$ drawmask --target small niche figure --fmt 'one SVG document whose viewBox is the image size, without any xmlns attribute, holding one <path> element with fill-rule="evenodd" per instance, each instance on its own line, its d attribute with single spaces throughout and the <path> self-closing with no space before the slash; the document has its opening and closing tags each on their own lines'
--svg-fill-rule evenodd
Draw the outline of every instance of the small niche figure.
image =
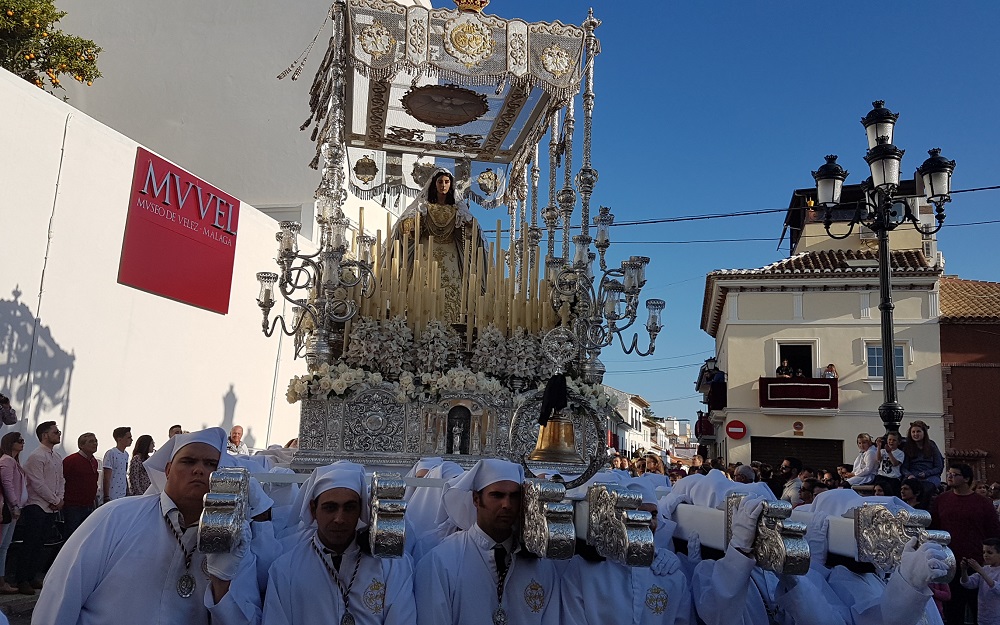
<svg viewBox="0 0 1000 625">
<path fill-rule="evenodd" d="M 453 446 L 452 453 L 457 455 L 461 455 L 461 442 L 462 436 L 464 429 L 460 424 L 456 424 L 452 429 L 453 442 Z"/>
</svg>

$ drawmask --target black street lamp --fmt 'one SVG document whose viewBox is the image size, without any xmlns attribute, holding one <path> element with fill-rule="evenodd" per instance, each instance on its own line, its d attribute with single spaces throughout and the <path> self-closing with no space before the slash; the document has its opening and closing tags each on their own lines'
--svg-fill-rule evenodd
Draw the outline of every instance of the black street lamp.
<svg viewBox="0 0 1000 625">
<path fill-rule="evenodd" d="M 929 151 L 930 157 L 915 171 L 921 178 L 926 200 L 935 207 L 935 223 L 927 227 L 921 225 L 918 211 L 909 204 L 916 197 L 899 195 L 900 164 L 904 152 L 892 144 L 893 129 L 898 116 L 884 107 L 884 101 L 875 101 L 873 109 L 861 121 L 866 130 L 869 148 L 865 158 L 872 175 L 861 185 L 864 199 L 858 203 L 846 234 L 834 234 L 831 230 L 834 209 L 841 207 L 840 200 L 843 183 L 848 174 L 836 161 L 837 155 L 827 155 L 825 164 L 812 173 L 817 185 L 817 204 L 825 210 L 824 225 L 827 234 L 835 239 L 846 239 L 858 223 L 877 234 L 880 296 L 882 360 L 884 400 L 878 411 L 887 432 L 897 432 L 905 411 L 897 399 L 894 347 L 893 311 L 890 256 L 888 233 L 907 221 L 922 234 L 931 235 L 940 230 L 945 219 L 944 206 L 950 199 L 951 175 L 955 167 L 955 161 L 944 159 L 937 148 Z"/>
</svg>

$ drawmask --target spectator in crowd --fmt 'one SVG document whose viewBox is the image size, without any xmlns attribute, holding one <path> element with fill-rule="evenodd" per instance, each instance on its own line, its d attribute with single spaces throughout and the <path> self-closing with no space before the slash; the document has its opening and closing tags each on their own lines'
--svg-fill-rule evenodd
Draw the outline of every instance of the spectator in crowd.
<svg viewBox="0 0 1000 625">
<path fill-rule="evenodd" d="M 985 539 L 1000 538 L 1000 522 L 991 504 L 972 490 L 973 472 L 969 465 L 958 463 L 947 469 L 947 477 L 950 489 L 936 497 L 931 506 L 932 528 L 948 531 L 951 535 L 950 547 L 959 563 L 969 558 L 981 562 L 983 554 L 981 547 Z M 976 622 L 976 591 L 964 587 L 957 576 L 951 583 L 952 600 L 945 605 L 945 625 L 964 625 L 967 606 L 971 610 L 974 622 Z"/>
<path fill-rule="evenodd" d="M 733 481 L 746 484 L 755 483 L 756 475 L 752 467 L 745 465 L 740 465 L 734 470 Z"/>
<path fill-rule="evenodd" d="M 227 441 L 227 452 L 234 455 L 248 455 L 249 453 L 247 445 L 242 440 L 244 433 L 243 426 L 235 425 L 230 429 L 229 437 Z"/>
<path fill-rule="evenodd" d="M 781 472 L 780 477 L 777 481 L 783 483 L 782 489 L 780 493 L 779 499 L 790 502 L 794 506 L 802 502 L 800 491 L 803 482 L 797 477 L 802 469 L 802 464 L 799 459 L 792 457 L 787 457 L 782 460 L 780 467 Z"/>
<path fill-rule="evenodd" d="M 299 445 L 298 444 L 298 438 L 294 438 L 292 439 L 291 439 L 286 443 L 284 447 L 287 448 L 297 449 Z"/>
<path fill-rule="evenodd" d="M 776 368 L 775 376 L 779 378 L 792 378 L 794 371 L 789 365 L 789 361 L 787 359 L 783 359 L 780 366 Z"/>
<path fill-rule="evenodd" d="M 853 470 L 853 464 L 839 464 L 836 469 L 841 482 L 840 488 L 850 488 L 850 484 L 847 480 Z"/>
<path fill-rule="evenodd" d="M 915 509 L 928 510 L 927 506 L 923 502 L 923 487 L 920 481 L 912 478 L 901 481 L 899 498 Z"/>
<path fill-rule="evenodd" d="M 830 362 L 825 369 L 822 374 L 822 378 L 833 379 L 839 379 L 839 374 L 834 364 Z"/>
<path fill-rule="evenodd" d="M 648 453 L 645 457 L 645 468 L 646 472 L 659 474 L 664 476 L 666 473 L 664 465 L 659 455 L 652 453 Z"/>
<path fill-rule="evenodd" d="M 990 486 L 989 492 L 992 503 L 994 507 L 997 511 L 1000 517 L 1000 483 L 994 481 Z"/>
<path fill-rule="evenodd" d="M 823 474 L 823 482 L 827 487 L 829 489 L 837 489 L 841 487 L 842 479 L 837 471 L 825 471 Z"/>
<path fill-rule="evenodd" d="M 903 447 L 904 459 L 901 469 L 901 473 L 904 478 L 914 478 L 920 480 L 923 485 L 923 499 L 925 503 L 929 502 L 930 497 L 936 492 L 941 483 L 940 477 L 944 467 L 943 457 L 936 444 L 929 437 L 928 432 L 929 428 L 925 422 L 919 420 L 911 423 L 908 432 L 908 437 Z"/>
<path fill-rule="evenodd" d="M 11 521 L 3 526 L 2 542 L 0 542 L 0 594 L 18 594 L 18 588 L 11 585 L 5 580 L 7 555 L 17 522 L 21 515 L 22 510 L 27 503 L 28 497 L 26 477 L 20 463 L 19 455 L 23 450 L 25 441 L 20 432 L 8 432 L 0 441 L 0 484 L 2 488 L 4 504 L 10 511 Z"/>
<path fill-rule="evenodd" d="M 9 399 L 6 395 L 0 394 L 0 419 L 4 425 L 13 425 L 17 423 L 17 416 L 16 412 L 12 407 Z"/>
<path fill-rule="evenodd" d="M 875 483 L 881 485 L 887 494 L 893 496 L 898 496 L 901 479 L 901 466 L 906 454 L 899 448 L 899 435 L 893 431 L 876 440 L 876 448 L 879 460 L 878 472 L 874 479 Z"/>
<path fill-rule="evenodd" d="M 132 458 L 129 465 L 128 474 L 128 495 L 133 496 L 145 494 L 150 485 L 150 481 L 147 472 L 143 463 L 155 452 L 155 443 L 150 435 L 141 435 L 134 446 Z"/>
<path fill-rule="evenodd" d="M 991 500 L 989 493 L 989 488 L 987 482 L 984 480 L 976 480 L 972 486 L 974 492 L 982 496 L 988 500 Z"/>
<path fill-rule="evenodd" d="M 872 488 L 873 488 L 872 495 L 882 497 L 887 495 L 884 488 L 881 484 L 875 483 Z"/>
<path fill-rule="evenodd" d="M 183 433 L 183 429 L 181 425 L 175 424 L 170 427 L 168 431 L 168 439 L 172 438 L 178 434 Z"/>
<path fill-rule="evenodd" d="M 970 558 L 961 559 L 961 572 L 960 583 L 965 589 L 978 590 L 978 612 L 980 625 L 995 625 L 1000 622 L 1000 589 L 997 585 L 1000 581 L 1000 539 L 994 538 L 984 539 L 982 547 L 984 567 L 977 560 Z M 972 569 L 974 573 L 969 575 L 968 569 Z"/>
<path fill-rule="evenodd" d="M 817 478 L 817 474 L 816 470 L 810 467 L 804 467 L 799 473 L 799 479 L 803 481 L 803 482 L 807 479 L 813 478 Z"/>
<path fill-rule="evenodd" d="M 61 440 L 61 433 L 55 421 L 48 421 L 37 425 L 36 434 L 40 444 L 28 457 L 24 465 L 24 471 L 27 478 L 28 501 L 22 512 L 19 523 L 23 525 L 23 541 L 17 574 L 18 590 L 21 594 L 33 595 L 35 589 L 41 588 L 41 583 L 35 579 L 39 569 L 44 541 L 53 529 L 57 514 L 64 506 L 65 481 L 63 475 L 62 457 L 53 449 Z"/>
<path fill-rule="evenodd" d="M 873 446 L 873 443 L 870 435 L 866 433 L 858 434 L 857 441 L 859 453 L 850 471 L 845 473 L 845 477 L 851 486 L 865 485 L 871 483 L 874 479 L 879 467 L 876 450 Z"/>
<path fill-rule="evenodd" d="M 65 538 L 69 537 L 95 509 L 99 478 L 99 465 L 95 455 L 98 448 L 98 440 L 95 434 L 87 432 L 78 436 L 78 452 L 69 455 L 63 461 L 63 471 L 65 482 L 65 504 L 63 511 Z"/>
<path fill-rule="evenodd" d="M 639 458 L 634 461 L 633 466 L 633 476 L 636 477 L 643 475 L 646 471 L 646 458 Z"/>
<path fill-rule="evenodd" d="M 130 428 L 125 426 L 113 429 L 113 437 L 116 443 L 115 447 L 111 448 L 105 453 L 103 461 L 103 502 L 107 502 L 127 496 L 128 492 L 128 485 L 127 478 L 129 459 L 129 455 L 126 449 L 133 442 Z"/>
<path fill-rule="evenodd" d="M 818 479 L 813 478 L 809 478 L 803 481 L 802 488 L 800 489 L 801 505 L 809 504 L 813 503 L 815 496 L 822 492 L 826 492 L 828 489 L 826 485 Z"/>
</svg>

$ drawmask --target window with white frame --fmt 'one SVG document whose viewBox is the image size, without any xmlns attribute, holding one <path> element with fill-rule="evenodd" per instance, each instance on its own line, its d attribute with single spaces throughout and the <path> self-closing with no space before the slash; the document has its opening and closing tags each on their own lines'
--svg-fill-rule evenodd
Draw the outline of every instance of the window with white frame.
<svg viewBox="0 0 1000 625">
<path fill-rule="evenodd" d="M 881 343 L 869 342 L 865 344 L 866 350 L 866 358 L 868 378 L 881 378 L 883 375 L 883 368 L 885 364 L 882 347 Z M 895 374 L 896 378 L 900 379 L 905 378 L 905 346 L 901 344 L 896 344 L 893 351 Z"/>
</svg>

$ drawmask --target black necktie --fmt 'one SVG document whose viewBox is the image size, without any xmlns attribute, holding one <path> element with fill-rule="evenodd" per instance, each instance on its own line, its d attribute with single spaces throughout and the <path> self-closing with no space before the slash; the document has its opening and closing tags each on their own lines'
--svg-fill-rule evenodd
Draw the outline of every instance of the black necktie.
<svg viewBox="0 0 1000 625">
<path fill-rule="evenodd" d="M 342 562 L 343 554 L 339 554 L 331 550 L 323 548 L 323 550 L 326 554 L 330 555 L 335 570 L 339 571 Z"/>
<path fill-rule="evenodd" d="M 506 550 L 502 544 L 496 544 L 493 550 L 496 566 L 499 578 L 501 581 L 505 578 L 508 568 L 506 560 L 507 553 Z"/>
</svg>

